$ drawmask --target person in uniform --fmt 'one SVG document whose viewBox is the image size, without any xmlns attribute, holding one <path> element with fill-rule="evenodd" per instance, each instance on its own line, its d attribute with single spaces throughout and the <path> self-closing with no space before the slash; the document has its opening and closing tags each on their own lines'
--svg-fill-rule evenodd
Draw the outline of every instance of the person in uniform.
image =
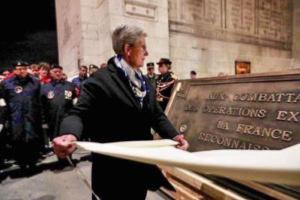
<svg viewBox="0 0 300 200">
<path fill-rule="evenodd" d="M 80 92 L 80 89 L 82 84 L 88 77 L 88 70 L 87 66 L 83 65 L 79 67 L 79 73 L 78 77 L 76 77 L 72 79 L 72 83 L 75 85 L 76 89 L 77 96 L 79 96 Z"/>
<path fill-rule="evenodd" d="M 93 75 L 99 68 L 99 67 L 93 64 L 90 64 L 89 67 L 89 77 L 93 76 Z"/>
<path fill-rule="evenodd" d="M 156 96 L 157 100 L 159 103 L 162 109 L 165 110 L 169 101 L 175 82 L 177 79 L 173 72 L 170 71 L 172 62 L 167 58 L 161 58 L 157 64 L 158 65 L 160 74 L 157 79 Z"/>
<path fill-rule="evenodd" d="M 159 75 L 155 74 L 154 68 L 154 64 L 155 63 L 151 62 L 146 64 L 147 68 L 147 73 L 146 77 L 148 78 L 150 82 L 154 89 L 155 87 L 156 89 L 156 84 L 158 76 Z"/>
<path fill-rule="evenodd" d="M 89 127 L 90 136 L 92 141 L 101 143 L 110 142 L 144 140 L 152 140 L 151 126 L 159 133 L 162 138 L 169 138 L 178 141 L 178 148 L 187 149 L 188 145 L 182 134 L 181 136 L 167 118 L 155 99 L 155 91 L 148 80 L 142 73 L 140 69 L 143 65 L 145 58 L 148 54 L 145 41 L 146 33 L 139 27 L 126 25 L 117 27 L 112 34 L 113 49 L 117 55 L 111 58 L 108 62 L 108 66 L 99 70 L 82 85 L 81 94 L 77 103 L 62 123 L 60 132 L 62 136 L 58 137 L 53 140 L 53 147 L 56 154 L 61 157 L 65 157 L 71 154 L 75 149 L 74 141 L 79 140 L 85 127 Z M 146 195 L 148 189 L 156 190 L 163 185 L 169 188 L 172 188 L 160 171 L 157 166 L 96 154 L 92 154 L 92 186 L 93 190 L 102 200 L 123 199 L 145 199 Z"/>
<path fill-rule="evenodd" d="M 1 84 L 1 88 L 2 92 L 1 96 L 5 101 L 7 105 L 7 118 L 9 122 L 9 127 L 10 139 L 12 143 L 13 156 L 21 168 L 33 167 L 40 157 L 40 152 L 43 146 L 42 135 L 41 118 L 40 89 L 40 85 L 39 80 L 29 74 L 27 70 L 28 64 L 27 62 L 19 61 L 14 64 L 14 72 L 15 76 L 3 81 Z"/>
<path fill-rule="evenodd" d="M 47 124 L 48 130 L 48 135 L 51 140 L 59 135 L 59 130 L 60 124 L 65 114 L 69 112 L 73 106 L 74 99 L 76 98 L 76 94 L 75 87 L 72 83 L 67 81 L 63 79 L 63 68 L 58 65 L 52 65 L 50 72 L 51 78 L 51 82 L 47 84 L 42 85 L 41 90 L 41 100 L 43 107 L 43 115 L 44 123 Z"/>
</svg>

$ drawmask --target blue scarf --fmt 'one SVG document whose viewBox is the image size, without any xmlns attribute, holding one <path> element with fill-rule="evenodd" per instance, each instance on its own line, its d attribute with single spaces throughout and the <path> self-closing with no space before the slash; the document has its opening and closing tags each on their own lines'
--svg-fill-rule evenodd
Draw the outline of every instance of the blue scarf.
<svg viewBox="0 0 300 200">
<path fill-rule="evenodd" d="M 129 82 L 129 84 L 135 96 L 135 97 L 139 102 L 141 107 L 143 107 L 143 100 L 149 90 L 141 71 L 133 69 L 122 57 L 122 56 L 119 55 L 115 57 L 114 61 L 117 67 L 120 68 Z"/>
</svg>

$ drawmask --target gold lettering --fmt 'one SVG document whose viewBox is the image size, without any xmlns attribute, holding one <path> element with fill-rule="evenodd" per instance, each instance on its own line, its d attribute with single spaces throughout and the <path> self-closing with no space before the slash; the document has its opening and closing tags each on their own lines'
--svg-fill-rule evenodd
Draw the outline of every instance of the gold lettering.
<svg viewBox="0 0 300 200">
<path fill-rule="evenodd" d="M 199 140 L 210 143 L 215 144 L 229 148 L 236 149 L 268 149 L 270 148 L 266 146 L 262 146 L 258 144 L 250 143 L 252 142 L 243 141 L 238 139 L 227 137 L 222 136 L 220 135 L 202 132 L 200 132 L 199 135 L 198 140 Z"/>
<path fill-rule="evenodd" d="M 270 137 L 271 135 L 271 133 L 272 129 L 270 128 L 263 128 L 262 131 L 261 136 L 264 137 Z"/>
<path fill-rule="evenodd" d="M 276 102 L 295 103 L 300 103 L 300 94 L 295 93 L 291 92 L 286 92 L 288 93 L 250 93 L 234 94 L 233 101 L 239 101 L 258 102 Z"/>
<path fill-rule="evenodd" d="M 276 119 L 281 121 L 285 121 L 286 119 L 287 113 L 289 112 L 285 111 L 278 111 L 277 118 Z"/>
<path fill-rule="evenodd" d="M 290 131 L 283 131 L 282 136 L 282 140 L 285 141 L 291 141 L 292 139 L 291 134 L 292 136 L 292 132 Z"/>
<path fill-rule="evenodd" d="M 218 121 L 217 124 L 217 128 L 220 129 L 225 130 L 229 130 L 229 123 L 224 121 Z"/>
<path fill-rule="evenodd" d="M 204 105 L 202 112 L 205 113 L 210 113 L 224 115 L 237 116 L 253 118 L 265 118 L 267 114 L 267 110 L 258 108 L 249 108 L 224 106 L 222 105 Z"/>
<path fill-rule="evenodd" d="M 296 98 L 295 98 L 293 102 L 296 103 L 299 101 L 300 101 L 300 94 L 298 94 Z"/>
<path fill-rule="evenodd" d="M 300 112 L 290 111 L 278 111 L 277 117 L 276 120 L 292 122 L 299 122 L 298 117 L 298 116 L 300 113 Z"/>
<path fill-rule="evenodd" d="M 267 101 L 268 94 L 266 93 L 260 93 L 258 97 L 258 101 Z"/>
<path fill-rule="evenodd" d="M 289 119 L 287 120 L 290 121 L 293 119 L 294 122 L 298 122 L 299 120 L 298 121 L 297 117 L 299 114 L 299 112 L 293 113 L 295 112 L 289 112 L 291 115 Z"/>
<path fill-rule="evenodd" d="M 267 100 L 267 102 L 275 102 L 276 101 L 275 98 L 275 94 L 272 93 L 272 95 L 271 93 Z"/>
<path fill-rule="evenodd" d="M 268 138 L 275 139 L 273 140 L 291 141 L 292 139 L 291 135 L 292 135 L 293 132 L 288 130 L 284 130 L 275 128 L 268 128 L 250 125 L 238 123 L 237 127 L 235 130 L 237 133 L 250 135 Z"/>
<path fill-rule="evenodd" d="M 267 111 L 264 109 L 260 109 L 257 115 L 259 118 L 265 118 L 266 116 Z"/>
<path fill-rule="evenodd" d="M 292 101 L 292 97 L 296 96 L 295 95 L 295 93 L 286 93 L 286 96 L 288 96 L 288 98 L 286 102 L 289 103 L 293 102 Z"/>
<path fill-rule="evenodd" d="M 282 135 L 282 130 L 277 129 L 273 129 L 275 130 L 272 130 L 271 135 L 272 138 L 276 139 L 280 138 L 281 133 Z M 278 133 L 278 135 L 275 134 Z"/>
<path fill-rule="evenodd" d="M 210 93 L 208 99 L 211 100 L 225 100 L 227 96 L 225 95 L 227 94 L 221 93 Z"/>
<path fill-rule="evenodd" d="M 252 130 L 253 128 L 253 126 L 251 125 L 246 125 L 244 131 L 244 133 L 248 134 L 252 134 L 251 128 Z"/>
</svg>

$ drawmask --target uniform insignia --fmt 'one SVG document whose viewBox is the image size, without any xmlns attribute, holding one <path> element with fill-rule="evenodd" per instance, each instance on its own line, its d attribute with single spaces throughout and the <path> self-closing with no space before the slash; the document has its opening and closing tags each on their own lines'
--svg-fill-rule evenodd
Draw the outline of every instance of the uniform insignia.
<svg viewBox="0 0 300 200">
<path fill-rule="evenodd" d="M 188 127 L 186 124 L 181 124 L 180 128 L 179 129 L 180 133 L 182 133 L 186 132 L 186 131 Z"/>
<path fill-rule="evenodd" d="M 179 79 L 178 78 L 174 73 L 171 73 L 171 78 L 173 78 L 175 80 Z"/>
<path fill-rule="evenodd" d="M 16 86 L 15 88 L 15 92 L 18 94 L 22 92 L 23 90 L 24 89 L 20 86 Z"/>
<path fill-rule="evenodd" d="M 55 91 L 49 91 L 47 95 L 48 100 L 49 99 L 53 99 L 55 95 L 54 92 Z"/>
<path fill-rule="evenodd" d="M 65 99 L 72 99 L 72 91 L 66 90 L 65 91 Z"/>
</svg>

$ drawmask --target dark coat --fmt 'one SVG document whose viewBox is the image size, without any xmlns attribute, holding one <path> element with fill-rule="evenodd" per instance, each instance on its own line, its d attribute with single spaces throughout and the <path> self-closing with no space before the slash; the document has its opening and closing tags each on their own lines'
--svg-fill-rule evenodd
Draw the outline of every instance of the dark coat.
<svg viewBox="0 0 300 200">
<path fill-rule="evenodd" d="M 166 74 L 162 74 L 158 76 L 157 81 L 157 90 L 156 88 L 157 94 L 157 98 L 160 105 L 163 110 L 165 110 L 169 101 L 170 95 L 171 97 L 172 92 L 175 82 L 176 78 L 173 73 L 174 72 L 167 72 Z"/>
<path fill-rule="evenodd" d="M 8 128 L 15 155 L 17 160 L 21 162 L 28 162 L 35 161 L 39 155 L 39 151 L 43 144 L 42 141 L 41 115 L 40 94 L 40 84 L 38 80 L 34 77 L 28 76 L 28 77 L 21 79 L 17 77 L 13 77 L 4 81 L 1 83 L 2 93 L 1 95 L 5 100 L 7 104 L 7 118 L 9 122 L 9 128 Z"/>
<path fill-rule="evenodd" d="M 88 127 L 88 131 L 91 135 L 92 141 L 101 142 L 110 142 L 140 140 L 152 140 L 153 138 L 149 128 L 153 127 L 163 138 L 172 138 L 179 134 L 169 121 L 158 104 L 155 98 L 155 92 L 148 80 L 144 77 L 145 80 L 150 89 L 147 95 L 144 99 L 143 108 L 141 108 L 130 87 L 127 79 L 123 74 L 120 68 L 117 67 L 112 59 L 110 59 L 108 66 L 96 72 L 94 76 L 86 80 L 82 87 L 81 95 L 77 104 L 71 111 L 69 116 L 64 119 L 61 126 L 61 133 L 66 134 L 70 133 L 75 135 L 80 139 L 84 127 Z M 156 190 L 163 184 L 168 185 L 160 171 L 156 166 L 139 163 L 95 154 L 93 157 L 93 188 L 101 194 L 101 192 L 112 190 L 116 193 L 116 188 L 125 187 L 129 187 L 133 190 L 140 188 L 144 188 Z"/>
<path fill-rule="evenodd" d="M 73 106 L 73 101 L 76 96 L 75 86 L 71 82 L 65 81 L 52 81 L 49 83 L 41 86 L 41 102 L 43 106 L 43 116 L 44 122 L 49 126 L 48 133 L 51 140 L 59 134 L 60 124 L 65 114 L 69 112 Z"/>
</svg>

